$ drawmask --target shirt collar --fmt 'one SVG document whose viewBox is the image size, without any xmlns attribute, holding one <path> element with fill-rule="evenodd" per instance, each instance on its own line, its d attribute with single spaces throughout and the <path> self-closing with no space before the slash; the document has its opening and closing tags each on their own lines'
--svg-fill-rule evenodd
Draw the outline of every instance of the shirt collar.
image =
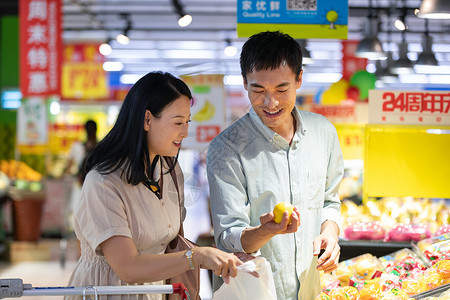
<svg viewBox="0 0 450 300">
<path fill-rule="evenodd" d="M 274 137 L 277 136 L 283 138 L 278 134 L 276 133 L 264 124 L 251 106 L 249 113 L 252 120 L 256 127 L 267 140 L 272 143 L 274 142 Z M 296 123 L 296 132 L 295 132 L 292 145 L 293 145 L 306 134 L 306 132 L 304 120 L 301 115 L 299 110 L 295 106 L 292 112 Z"/>
</svg>

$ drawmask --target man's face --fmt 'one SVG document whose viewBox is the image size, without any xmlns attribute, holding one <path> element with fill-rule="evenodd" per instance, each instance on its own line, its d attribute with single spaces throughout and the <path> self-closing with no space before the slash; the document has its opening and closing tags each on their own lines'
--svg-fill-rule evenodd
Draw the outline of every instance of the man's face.
<svg viewBox="0 0 450 300">
<path fill-rule="evenodd" d="M 301 87 L 302 71 L 297 79 L 295 74 L 286 64 L 276 69 L 272 70 L 253 71 L 246 76 L 247 80 L 244 79 L 244 86 L 247 91 L 253 109 L 267 127 L 280 134 L 285 129 L 293 124 L 293 118 L 291 114 L 296 102 L 296 90 Z"/>
</svg>

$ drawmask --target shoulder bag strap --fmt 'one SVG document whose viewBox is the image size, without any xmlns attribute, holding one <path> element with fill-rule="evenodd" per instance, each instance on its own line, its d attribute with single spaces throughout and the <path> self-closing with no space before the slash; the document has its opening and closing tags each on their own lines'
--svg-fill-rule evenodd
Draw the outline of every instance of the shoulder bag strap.
<svg viewBox="0 0 450 300">
<path fill-rule="evenodd" d="M 180 195 L 179 188 L 176 175 L 175 168 L 173 168 L 170 170 L 170 174 L 176 187 L 179 204 L 180 210 L 180 227 L 179 234 L 183 236 L 184 236 L 184 233 L 182 221 L 182 211 Z M 169 162 L 169 158 L 165 157 L 167 163 Z"/>
</svg>

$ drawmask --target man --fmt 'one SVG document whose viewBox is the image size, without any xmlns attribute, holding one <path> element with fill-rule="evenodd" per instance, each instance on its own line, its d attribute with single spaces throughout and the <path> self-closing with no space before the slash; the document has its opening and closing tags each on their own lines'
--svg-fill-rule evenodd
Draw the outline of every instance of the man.
<svg viewBox="0 0 450 300">
<path fill-rule="evenodd" d="M 241 71 L 252 107 L 249 112 L 216 137 L 209 146 L 207 157 L 207 169 L 210 188 L 211 207 L 216 243 L 219 249 L 231 252 L 259 253 L 271 263 L 278 299 L 314 299 L 320 292 L 319 270 L 330 272 L 337 267 L 340 251 L 338 240 L 340 217 L 340 201 L 338 197 L 338 188 L 343 175 L 343 160 L 335 128 L 327 119 L 320 115 L 299 110 L 295 107 L 296 93 L 302 82 L 302 55 L 300 45 L 289 36 L 279 32 L 263 32 L 253 36 L 244 44 L 240 59 Z M 288 225 L 288 212 L 284 214 L 281 223 L 274 223 L 273 207 L 280 202 L 288 202 L 296 206 L 292 215 L 292 222 Z M 321 249 L 325 250 L 319 257 Z"/>
</svg>

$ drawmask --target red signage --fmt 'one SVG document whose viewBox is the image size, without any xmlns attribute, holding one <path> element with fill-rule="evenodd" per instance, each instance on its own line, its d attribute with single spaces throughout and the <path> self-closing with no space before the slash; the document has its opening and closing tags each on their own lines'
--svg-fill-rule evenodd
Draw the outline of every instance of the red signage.
<svg viewBox="0 0 450 300">
<path fill-rule="evenodd" d="M 426 91 L 422 92 L 410 91 L 389 91 L 371 90 L 369 98 L 369 123 L 376 123 L 422 125 L 450 125 L 450 92 L 446 91 Z"/>
<path fill-rule="evenodd" d="M 368 60 L 365 58 L 359 58 L 354 55 L 359 42 L 360 41 L 341 41 L 342 45 L 342 52 L 343 56 L 342 61 L 342 74 L 344 79 L 350 79 L 352 75 L 356 72 L 360 70 L 366 70 L 367 62 Z"/>
<path fill-rule="evenodd" d="M 20 38 L 20 85 L 21 91 L 24 97 L 58 95 L 60 94 L 60 68 L 62 60 L 62 50 L 61 27 L 62 22 L 61 7 L 61 0 L 19 0 Z"/>
<path fill-rule="evenodd" d="M 196 135 L 196 141 L 202 143 L 209 142 L 213 140 L 220 132 L 220 126 L 212 125 L 208 125 L 204 126 L 197 126 Z"/>
</svg>

